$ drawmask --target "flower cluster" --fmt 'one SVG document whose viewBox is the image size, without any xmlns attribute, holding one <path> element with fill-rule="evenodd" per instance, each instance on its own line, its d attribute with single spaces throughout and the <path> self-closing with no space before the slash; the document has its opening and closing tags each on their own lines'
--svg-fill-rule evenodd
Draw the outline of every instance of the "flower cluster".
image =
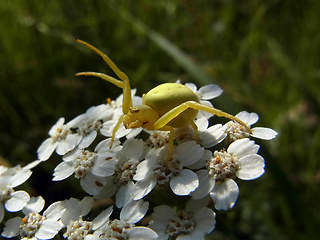
<svg viewBox="0 0 320 240">
<path fill-rule="evenodd" d="M 171 159 L 167 160 L 169 133 L 165 131 L 147 130 L 140 128 L 127 130 L 122 124 L 116 133 L 111 147 L 111 138 L 114 128 L 122 114 L 122 94 L 114 102 L 108 99 L 107 103 L 89 108 L 86 112 L 66 123 L 64 118 L 60 118 L 49 131 L 49 136 L 38 148 L 38 160 L 24 167 L 0 167 L 0 223 L 5 218 L 5 212 L 20 212 L 20 215 L 6 221 L 1 236 L 7 238 L 19 236 L 23 239 L 53 239 L 57 234 L 66 239 L 83 239 L 87 240 L 100 239 L 202 239 L 214 230 L 216 221 L 214 210 L 228 210 L 234 206 L 240 193 L 236 180 L 254 180 L 264 173 L 265 159 L 258 154 L 259 146 L 254 142 L 254 138 L 270 140 L 276 137 L 277 133 L 269 128 L 258 127 L 250 128 L 259 120 L 256 113 L 241 112 L 235 116 L 249 126 L 251 131 L 235 121 L 209 126 L 211 115 L 200 110 L 194 122 L 198 129 L 197 135 L 192 127 L 175 128 L 173 153 Z M 62 181 L 70 177 L 76 178 L 83 190 L 84 196 L 82 200 L 73 198 L 53 203 L 44 210 L 45 200 L 41 197 L 32 197 L 26 192 L 22 190 L 15 191 L 14 188 L 25 182 L 30 176 L 34 167 L 47 161 L 54 152 L 61 156 L 61 162 L 54 168 L 52 181 Z M 193 83 L 186 84 L 198 97 L 201 104 L 212 107 L 210 100 L 220 95 L 223 91 L 216 85 L 209 85 L 198 89 Z M 133 105 L 141 105 L 142 99 L 131 90 Z"/>
</svg>

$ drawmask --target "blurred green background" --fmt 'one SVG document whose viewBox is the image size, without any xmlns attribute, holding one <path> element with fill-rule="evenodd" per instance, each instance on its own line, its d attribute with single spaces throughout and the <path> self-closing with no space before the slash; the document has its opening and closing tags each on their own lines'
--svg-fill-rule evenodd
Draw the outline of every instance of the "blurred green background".
<svg viewBox="0 0 320 240">
<path fill-rule="evenodd" d="M 36 158 L 36 149 L 46 137 L 51 126 L 62 116 L 69 120 L 83 112 L 89 107 L 104 102 L 107 97 L 115 98 L 121 91 L 110 84 L 95 78 L 81 78 L 73 76 L 76 72 L 85 71 L 111 72 L 98 56 L 74 41 L 78 38 L 91 43 L 108 54 L 130 78 L 133 86 L 137 88 L 139 96 L 158 84 L 172 81 L 193 82 L 200 86 L 211 83 L 219 84 L 224 90 L 224 95 L 213 101 L 215 106 L 233 114 L 243 110 L 258 112 L 260 119 L 257 125 L 270 127 L 279 132 L 277 139 L 271 142 L 257 141 L 262 146 L 260 151 L 266 160 L 266 172 L 263 177 L 249 182 L 239 181 L 240 195 L 236 206 L 230 211 L 217 213 L 217 228 L 207 239 L 317 239 L 320 222 L 319 160 L 320 134 L 319 120 L 320 90 L 320 30 L 320 2 L 315 0 L 271 0 L 267 1 L 257 0 L 240 1 L 236 0 L 169 0 L 161 1 L 139 0 L 134 1 L 72 0 L 56 1 L 9 0 L 0 2 L 0 156 L 12 165 L 28 163 Z"/>
</svg>

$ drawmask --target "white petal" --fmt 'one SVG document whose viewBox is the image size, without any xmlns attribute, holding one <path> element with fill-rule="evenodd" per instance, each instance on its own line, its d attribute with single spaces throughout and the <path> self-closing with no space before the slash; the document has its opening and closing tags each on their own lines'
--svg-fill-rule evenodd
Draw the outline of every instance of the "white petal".
<svg viewBox="0 0 320 240">
<path fill-rule="evenodd" d="M 276 137 L 278 133 L 272 129 L 270 128 L 258 127 L 256 127 L 250 130 L 252 130 L 252 136 L 261 139 L 266 140 L 270 140 Z"/>
<path fill-rule="evenodd" d="M 109 218 L 112 213 L 113 209 L 113 206 L 110 206 L 110 207 L 104 210 L 96 217 L 95 218 L 92 222 L 93 224 L 93 230 L 95 230 L 102 226 L 104 224 L 108 221 L 109 221 Z"/>
<path fill-rule="evenodd" d="M 87 135 L 82 137 L 82 139 L 78 146 L 81 149 L 87 148 L 95 139 L 97 135 L 97 131 L 93 131 L 91 132 Z"/>
<path fill-rule="evenodd" d="M 182 166 L 188 166 L 193 164 L 200 160 L 204 153 L 204 148 L 202 148 L 198 143 L 197 145 L 195 141 L 187 141 L 189 142 L 185 142 L 176 147 L 173 157 L 174 158 L 179 160 Z"/>
<path fill-rule="evenodd" d="M 80 202 L 78 199 L 72 198 L 70 199 L 65 201 L 65 206 L 66 210 L 62 216 L 61 219 L 62 223 L 66 226 L 68 225 L 73 221 L 77 220 L 80 216 L 81 209 Z"/>
<path fill-rule="evenodd" d="M 213 146 L 219 143 L 224 140 L 227 135 L 225 131 L 225 129 L 222 124 L 217 124 L 210 127 L 204 131 L 199 131 L 199 140 L 202 147 L 208 148 Z"/>
<path fill-rule="evenodd" d="M 265 166 L 263 157 L 259 155 L 255 154 L 251 154 L 243 157 L 238 160 L 237 162 L 239 169 L 236 173 L 237 177 L 243 180 L 252 180 L 257 178 L 261 176 L 264 172 L 264 166 Z"/>
<path fill-rule="evenodd" d="M 91 211 L 94 200 L 92 197 L 89 197 L 87 196 L 85 197 L 81 200 L 80 205 L 81 209 L 82 209 L 80 214 L 82 215 L 80 216 L 84 216 L 86 215 Z"/>
<path fill-rule="evenodd" d="M 22 223 L 22 218 L 20 217 L 14 217 L 16 218 L 9 219 L 6 223 L 3 231 L 1 235 L 4 237 L 10 238 L 18 235 L 20 231 L 20 226 Z"/>
<path fill-rule="evenodd" d="M 172 178 L 170 182 L 170 187 L 175 194 L 180 196 L 189 195 L 191 191 L 192 192 L 199 186 L 199 182 L 198 177 L 194 172 L 188 169 L 184 169 L 176 176 L 172 177 Z"/>
<path fill-rule="evenodd" d="M 60 230 L 63 226 L 61 222 L 58 222 L 54 220 L 48 219 L 47 219 L 43 221 L 38 231 L 36 232 L 35 237 L 37 237 L 39 239 L 52 239 Z"/>
<path fill-rule="evenodd" d="M 193 199 L 199 199 L 203 198 L 209 194 L 209 193 L 213 188 L 215 184 L 215 180 L 211 177 L 208 175 L 208 171 L 205 168 L 204 170 L 200 170 L 196 173 L 198 177 L 199 181 L 199 186 L 189 195 L 191 195 Z"/>
<path fill-rule="evenodd" d="M 104 187 L 103 187 L 99 193 L 99 194 L 93 196 L 97 199 L 105 199 L 113 196 L 114 194 L 118 189 L 118 185 L 113 182 L 115 181 L 113 176 L 110 176 L 105 178 L 107 182 L 106 183 Z"/>
<path fill-rule="evenodd" d="M 239 113 L 235 116 L 250 126 L 251 125 L 255 124 L 259 119 L 259 118 L 258 114 L 254 113 L 249 113 L 245 111 L 243 111 Z"/>
<path fill-rule="evenodd" d="M 143 200 L 138 200 L 140 201 L 132 201 L 123 207 L 120 213 L 120 220 L 123 220 L 128 222 L 129 223 L 135 223 L 141 220 L 145 215 L 148 210 L 149 204 L 148 202 L 144 202 Z"/>
<path fill-rule="evenodd" d="M 223 90 L 217 85 L 213 84 L 209 84 L 209 85 L 204 86 L 199 89 L 198 93 L 201 98 L 201 99 L 205 100 L 209 100 L 215 98 L 219 96 L 223 93 Z"/>
<path fill-rule="evenodd" d="M 135 192 L 134 195 L 134 200 L 138 200 L 141 199 L 152 191 L 156 184 L 156 180 L 152 179 L 147 179 L 144 181 L 139 181 L 135 184 L 136 186 Z"/>
<path fill-rule="evenodd" d="M 32 197 L 24 208 L 23 211 L 24 214 L 27 214 L 31 212 L 39 213 L 43 208 L 45 203 L 45 200 L 40 196 L 36 197 Z"/>
<path fill-rule="evenodd" d="M 155 239 L 154 240 L 158 239 L 158 234 L 151 229 L 146 227 L 142 227 L 142 226 L 140 227 L 136 227 L 132 228 L 127 231 L 128 237 L 131 240 L 142 240 L 146 239 L 151 240 Z"/>
<path fill-rule="evenodd" d="M 53 176 L 55 177 L 51 180 L 54 181 L 60 181 L 67 178 L 73 174 L 74 173 L 74 169 L 71 164 L 70 164 L 66 162 L 60 162 L 62 163 L 58 164 L 54 170 Z"/>
<path fill-rule="evenodd" d="M 185 83 L 185 86 L 192 90 L 194 93 L 197 93 L 197 86 L 193 83 Z"/>
<path fill-rule="evenodd" d="M 28 193 L 24 191 L 20 190 L 22 191 L 17 191 L 12 193 L 9 199 L 5 202 L 5 206 L 6 210 L 12 212 L 16 212 L 22 210 L 30 199 L 30 197 Z"/>
<path fill-rule="evenodd" d="M 120 157 L 122 156 L 125 158 L 140 160 L 141 160 L 144 152 L 144 142 L 140 139 L 128 139 L 123 145 L 121 152 L 119 152 Z"/>
<path fill-rule="evenodd" d="M 213 200 L 215 204 L 215 208 L 218 210 L 227 210 L 233 207 L 238 197 L 239 191 L 239 190 L 238 186 L 234 180 L 230 179 L 226 179 L 226 180 L 220 183 L 216 183 L 215 186 L 210 194 L 210 195 Z"/>
<path fill-rule="evenodd" d="M 106 153 L 104 154 L 98 155 L 98 157 L 94 163 L 94 164 L 91 169 L 91 173 L 92 173 L 97 176 L 101 177 L 105 177 L 110 176 L 114 174 L 115 166 L 117 162 L 114 156 L 114 154 L 110 153 Z"/>
<path fill-rule="evenodd" d="M 201 208 L 195 213 L 194 218 L 196 221 L 196 230 L 199 231 L 204 234 L 210 233 L 215 227 L 216 219 L 215 221 L 215 216 L 216 214 L 210 209 L 206 207 L 202 207 L 204 208 Z"/>
<path fill-rule="evenodd" d="M 77 138 L 75 134 L 68 134 L 65 140 L 62 141 L 57 145 L 56 152 L 59 155 L 63 155 L 70 151 L 74 149 L 77 143 Z"/>
<path fill-rule="evenodd" d="M 106 179 L 101 177 L 96 176 L 88 172 L 85 177 L 80 179 L 80 184 L 84 191 L 91 195 L 94 195 L 98 194 L 106 183 Z"/>
<path fill-rule="evenodd" d="M 32 174 L 32 172 L 31 170 L 27 170 L 21 169 L 23 170 L 17 171 L 15 175 L 11 177 L 10 186 L 12 187 L 16 187 L 20 185 L 29 179 L 29 178 Z"/>
<path fill-rule="evenodd" d="M 111 137 L 112 136 L 112 132 L 114 128 L 117 123 L 117 120 L 110 120 L 105 122 L 104 121 L 102 128 L 100 129 L 100 133 L 105 136 L 107 137 Z M 130 133 L 131 129 L 127 129 L 121 124 L 117 132 L 116 131 L 115 137 L 119 139 L 120 138 Z"/>
<path fill-rule="evenodd" d="M 199 118 L 201 119 L 197 119 L 195 123 L 197 125 L 198 129 L 198 131 L 204 131 L 208 128 L 209 124 L 209 123 L 208 119 L 204 118 Z"/>
<path fill-rule="evenodd" d="M 43 142 L 42 143 L 37 150 L 38 158 L 39 159 L 43 161 L 49 159 L 53 152 L 56 148 L 58 144 L 59 143 L 55 141 L 54 142 L 52 138 L 48 138 Z"/>
<path fill-rule="evenodd" d="M 133 199 L 134 195 L 135 186 L 133 182 L 129 182 L 125 185 L 122 185 L 118 190 L 116 194 L 116 206 L 119 208 L 123 207 L 125 205 Z"/>
<path fill-rule="evenodd" d="M 55 221 L 61 218 L 61 217 L 66 210 L 66 207 L 65 202 L 59 201 L 51 204 L 43 213 L 44 217 L 45 215 L 47 219 L 55 220 Z"/>
<path fill-rule="evenodd" d="M 236 156 L 236 157 L 240 158 L 244 156 L 257 153 L 259 149 L 259 145 L 255 144 L 255 142 L 251 140 L 251 142 L 248 138 L 245 138 L 234 141 L 232 144 L 231 143 L 227 150 L 229 154 L 235 154 Z"/>
</svg>

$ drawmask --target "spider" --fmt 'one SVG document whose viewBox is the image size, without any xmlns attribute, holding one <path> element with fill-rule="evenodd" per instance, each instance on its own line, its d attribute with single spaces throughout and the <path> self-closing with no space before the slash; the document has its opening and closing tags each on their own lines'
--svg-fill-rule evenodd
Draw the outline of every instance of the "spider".
<svg viewBox="0 0 320 240">
<path fill-rule="evenodd" d="M 152 89 L 147 93 L 142 95 L 142 105 L 136 106 L 132 106 L 132 100 L 130 82 L 128 76 L 117 67 L 116 65 L 108 56 L 98 49 L 90 44 L 81 40 L 77 40 L 77 42 L 81 43 L 101 56 L 106 63 L 110 67 L 120 80 L 114 78 L 103 73 L 91 72 L 82 72 L 75 74 L 78 76 L 93 76 L 101 78 L 115 85 L 123 90 L 123 99 L 122 108 L 123 114 L 119 119 L 112 132 L 112 137 L 110 147 L 111 148 L 115 138 L 115 135 L 122 123 L 127 128 L 137 128 L 141 127 L 148 130 L 152 130 L 169 131 L 168 149 L 166 163 L 170 161 L 173 152 L 174 134 L 174 129 L 190 125 L 194 130 L 196 143 L 198 140 L 198 132 L 197 127 L 194 121 L 199 110 L 205 111 L 220 117 L 224 117 L 236 121 L 245 127 L 249 133 L 251 131 L 249 126 L 239 119 L 232 115 L 215 108 L 200 104 L 198 96 L 189 88 L 179 83 L 164 83 Z"/>
</svg>

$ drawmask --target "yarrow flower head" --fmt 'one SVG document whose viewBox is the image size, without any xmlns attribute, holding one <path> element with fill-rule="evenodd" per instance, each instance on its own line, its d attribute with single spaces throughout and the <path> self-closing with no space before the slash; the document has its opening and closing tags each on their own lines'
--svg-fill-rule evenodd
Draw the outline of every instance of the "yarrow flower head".
<svg viewBox="0 0 320 240">
<path fill-rule="evenodd" d="M 212 231 L 215 227 L 215 213 L 210 209 L 206 207 L 202 207 L 197 209 L 192 209 L 189 204 L 185 210 L 178 210 L 176 211 L 167 205 L 161 205 L 155 207 L 152 215 L 152 220 L 149 226 L 152 229 L 159 235 L 159 240 L 174 239 L 191 239 L 204 239 L 204 236 Z"/>
<path fill-rule="evenodd" d="M 235 141 L 226 150 L 215 151 L 212 157 L 207 162 L 207 168 L 198 171 L 197 174 L 200 180 L 200 186 L 191 194 L 195 200 L 205 197 L 209 193 L 214 202 L 217 210 L 226 210 L 233 207 L 238 197 L 239 191 L 238 186 L 234 180 L 237 177 L 243 180 L 251 180 L 260 177 L 264 172 L 264 160 L 261 156 L 257 154 L 259 147 L 258 145 L 246 138 Z"/>
<path fill-rule="evenodd" d="M 134 225 L 145 216 L 149 206 L 149 203 L 142 200 L 137 201 L 132 201 L 128 203 L 125 207 L 123 207 L 120 213 L 120 219 L 109 220 L 111 213 L 110 209 L 107 209 L 108 218 L 103 212 L 104 218 L 98 215 L 97 219 L 101 219 L 96 221 L 96 226 L 100 225 L 94 232 L 91 236 L 89 235 L 84 239 L 86 240 L 101 239 L 105 240 L 110 239 L 126 239 L 130 240 L 139 239 L 158 239 L 158 234 L 151 229 L 147 227 L 139 226 Z"/>
<path fill-rule="evenodd" d="M 225 124 L 226 132 L 231 141 L 235 141 L 235 140 L 243 138 L 247 138 L 251 136 L 257 138 L 265 140 L 270 140 L 276 137 L 278 133 L 272 129 L 271 128 L 259 127 L 255 127 L 251 129 L 251 133 L 247 131 L 245 127 L 238 123 L 234 121 L 229 121 L 229 122 Z M 250 127 L 257 122 L 259 118 L 258 114 L 254 113 L 249 113 L 245 111 L 243 111 L 234 116 L 236 117 L 245 123 Z"/>
<path fill-rule="evenodd" d="M 7 238 L 11 238 L 16 236 L 20 236 L 23 240 L 32 239 L 52 239 L 60 230 L 63 226 L 60 219 L 65 210 L 64 202 L 56 202 L 52 204 L 41 214 L 40 213 L 44 206 L 44 200 L 41 196 L 36 198 L 31 198 L 26 206 L 24 207 L 23 212 L 26 215 L 22 218 L 20 217 L 16 217 L 8 220 L 1 235 Z"/>
<path fill-rule="evenodd" d="M 28 180 L 32 173 L 31 169 L 37 165 L 38 165 L 40 161 L 35 161 L 23 167 L 19 166 L 10 168 L 2 166 L 0 166 L 0 223 L 4 217 L 4 210 L 11 212 L 16 212 L 22 210 L 27 203 L 31 199 L 28 193 L 22 190 L 16 191 L 13 189 Z"/>
</svg>

